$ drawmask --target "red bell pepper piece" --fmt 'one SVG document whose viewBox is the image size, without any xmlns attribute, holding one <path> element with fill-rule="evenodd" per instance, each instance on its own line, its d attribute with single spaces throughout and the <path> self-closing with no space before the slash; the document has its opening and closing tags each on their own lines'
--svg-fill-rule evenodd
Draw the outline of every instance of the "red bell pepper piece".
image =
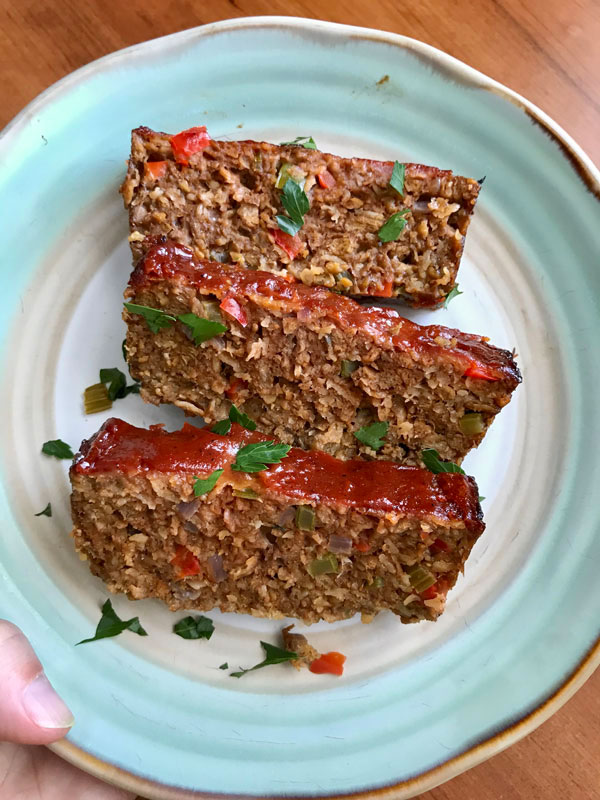
<svg viewBox="0 0 600 800">
<path fill-rule="evenodd" d="M 240 388 L 246 386 L 246 382 L 240 378 L 234 377 L 231 382 L 229 386 L 225 391 L 225 394 L 229 400 L 234 401 L 237 395 Z"/>
<path fill-rule="evenodd" d="M 432 547 L 438 550 L 446 552 L 450 551 L 450 547 L 447 542 L 439 538 L 433 542 Z"/>
<path fill-rule="evenodd" d="M 144 178 L 149 179 L 156 180 L 163 177 L 166 173 L 167 169 L 167 161 L 154 161 L 150 162 L 145 162 L 144 167 Z"/>
<path fill-rule="evenodd" d="M 495 373 L 485 367 L 472 362 L 462 376 L 477 379 L 481 379 L 491 381 L 496 381 L 500 379 Z"/>
<path fill-rule="evenodd" d="M 383 297 L 392 297 L 393 281 L 388 279 L 383 285 L 382 289 L 372 292 L 370 296 Z"/>
<path fill-rule="evenodd" d="M 176 553 L 170 564 L 177 568 L 178 572 L 177 578 L 179 579 L 200 574 L 202 570 L 200 563 L 193 553 L 185 547 L 181 545 L 176 545 Z"/>
<path fill-rule="evenodd" d="M 316 177 L 319 184 L 321 188 L 325 189 L 332 188 L 337 183 L 334 177 L 326 168 L 323 172 L 319 173 Z"/>
<path fill-rule="evenodd" d="M 346 656 L 338 652 L 333 651 L 322 655 L 311 663 L 309 667 L 310 671 L 316 674 L 330 674 L 340 676 L 343 674 L 344 664 L 346 660 Z"/>
<path fill-rule="evenodd" d="M 304 244 L 298 235 L 292 236 L 285 232 L 278 229 L 274 229 L 269 232 L 273 235 L 276 245 L 278 246 L 289 256 L 290 260 L 293 260 L 303 248 Z"/>
<path fill-rule="evenodd" d="M 176 162 L 184 166 L 188 166 L 190 157 L 194 154 L 202 150 L 209 145 L 211 140 L 206 130 L 206 126 L 200 126 L 188 129 L 170 137 L 170 142 Z"/>
<path fill-rule="evenodd" d="M 435 599 L 438 595 L 437 584 L 434 583 L 433 585 L 429 587 L 424 591 L 420 593 L 420 597 L 425 600 Z"/>
<path fill-rule="evenodd" d="M 231 297 L 224 298 L 220 304 L 220 308 L 227 314 L 237 321 L 244 328 L 248 323 L 247 315 L 236 300 Z"/>
<path fill-rule="evenodd" d="M 358 540 L 354 542 L 353 547 L 360 552 L 363 553 L 369 552 L 370 546 L 366 540 L 362 539 L 358 539 Z"/>
</svg>

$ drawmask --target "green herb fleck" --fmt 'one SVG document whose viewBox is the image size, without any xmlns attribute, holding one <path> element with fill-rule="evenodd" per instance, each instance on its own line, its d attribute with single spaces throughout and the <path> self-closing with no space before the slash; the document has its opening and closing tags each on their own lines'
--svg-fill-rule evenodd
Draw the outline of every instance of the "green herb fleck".
<svg viewBox="0 0 600 800">
<path fill-rule="evenodd" d="M 187 327 L 190 331 L 195 345 L 198 345 L 227 331 L 227 326 L 219 322 L 199 317 L 192 313 L 186 313 L 177 317 L 178 320 Z"/>
<path fill-rule="evenodd" d="M 102 608 L 102 616 L 95 633 L 93 637 L 78 642 L 77 645 L 116 636 L 126 630 L 129 630 L 141 636 L 146 636 L 147 632 L 142 627 L 137 616 L 129 620 L 124 621 L 119 618 L 113 608 L 110 599 L 107 599 Z"/>
<path fill-rule="evenodd" d="M 246 429 L 252 431 L 256 430 L 257 424 L 245 414 L 239 411 L 239 409 L 232 403 L 229 413 L 229 419 L 232 423 L 234 422 L 240 425 Z"/>
<path fill-rule="evenodd" d="M 464 293 L 460 291 L 457 283 L 447 295 L 444 301 L 443 307 L 446 308 L 452 299 Z"/>
<path fill-rule="evenodd" d="M 224 435 L 228 434 L 231 428 L 231 421 L 227 418 L 215 423 L 211 429 L 211 431 L 215 433 L 220 435 Z"/>
<path fill-rule="evenodd" d="M 379 230 L 378 235 L 381 242 L 386 243 L 397 240 L 404 229 L 406 222 L 405 216 L 410 213 L 410 209 L 403 209 L 402 211 L 392 214 L 390 217 Z"/>
<path fill-rule="evenodd" d="M 176 317 L 168 314 L 158 309 L 130 303 L 124 303 L 125 308 L 131 313 L 139 315 L 143 317 L 151 331 L 156 334 L 162 329 L 170 327 L 176 321 Z"/>
<path fill-rule="evenodd" d="M 227 662 L 224 662 L 223 664 L 219 666 L 219 669 L 222 670 L 226 670 L 230 667 L 229 666 Z"/>
<path fill-rule="evenodd" d="M 127 362 L 126 340 L 127 339 L 124 339 L 121 346 L 123 359 Z"/>
<path fill-rule="evenodd" d="M 268 464 L 278 464 L 288 453 L 291 446 L 270 440 L 270 441 L 251 443 L 241 448 L 237 453 L 235 461 L 232 466 L 232 470 L 252 473 L 266 470 Z"/>
<path fill-rule="evenodd" d="M 210 492 L 215 486 L 219 478 L 223 473 L 224 469 L 215 469 L 206 479 L 201 479 L 196 476 L 194 476 L 195 481 L 193 486 L 194 494 L 196 497 L 204 495 Z"/>
<path fill-rule="evenodd" d="M 173 632 L 182 638 L 189 640 L 204 639 L 210 639 L 214 631 L 214 625 L 211 619 L 201 615 L 196 617 L 190 616 L 182 619 L 173 626 Z"/>
<path fill-rule="evenodd" d="M 282 203 L 289 216 L 277 215 L 276 220 L 280 229 L 294 237 L 299 231 L 304 223 L 304 215 L 310 210 L 310 204 L 307 196 L 303 189 L 293 180 L 288 179 L 283 187 L 282 198 Z"/>
<path fill-rule="evenodd" d="M 480 503 L 486 499 L 485 496 L 478 495 L 478 502 Z"/>
<path fill-rule="evenodd" d="M 41 511 L 35 514 L 34 516 L 38 517 L 44 515 L 42 516 L 52 517 L 52 509 L 50 501 L 45 508 Z"/>
<path fill-rule="evenodd" d="M 422 460 L 425 467 L 435 474 L 442 473 L 454 473 L 465 474 L 464 470 L 459 466 L 453 462 L 441 460 L 438 451 L 432 448 L 422 450 L 421 455 Z"/>
<path fill-rule="evenodd" d="M 57 440 L 50 440 L 44 443 L 42 447 L 42 453 L 61 459 L 71 459 L 75 456 L 70 446 L 58 438 Z"/>
<path fill-rule="evenodd" d="M 280 146 L 292 145 L 293 146 L 301 146 L 307 149 L 317 149 L 317 147 L 313 137 L 303 136 L 298 136 L 295 140 L 291 141 L 281 142 Z"/>
<path fill-rule="evenodd" d="M 260 643 L 265 652 L 265 659 L 261 662 L 250 668 L 230 673 L 230 676 L 238 678 L 249 672 L 269 666 L 295 660 L 298 658 L 297 653 L 280 648 L 262 641 Z"/>
<path fill-rule="evenodd" d="M 388 434 L 389 422 L 377 422 L 368 426 L 364 426 L 354 433 L 354 436 L 362 443 L 377 451 L 384 445 L 384 437 Z"/>
<path fill-rule="evenodd" d="M 389 185 L 397 191 L 400 196 L 403 196 L 404 192 L 405 168 L 405 164 L 395 161 L 391 177 L 389 183 Z"/>
</svg>

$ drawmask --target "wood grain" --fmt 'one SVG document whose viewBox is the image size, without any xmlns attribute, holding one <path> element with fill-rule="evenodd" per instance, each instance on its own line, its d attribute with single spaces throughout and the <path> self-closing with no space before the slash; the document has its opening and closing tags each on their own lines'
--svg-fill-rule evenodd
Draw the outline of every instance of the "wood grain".
<svg viewBox="0 0 600 800">
<path fill-rule="evenodd" d="M 230 17 L 279 14 L 310 17 L 389 30 L 425 41 L 464 61 L 526 96 L 549 114 L 580 143 L 596 163 L 600 162 L 600 5 L 598 0 L 456 0 L 404 0 L 400 3 L 393 0 L 347 0 L 343 3 L 328 0 L 109 0 L 0 0 L 0 76 L 4 99 L 0 109 L 0 127 L 7 123 L 22 107 L 53 82 L 86 63 L 119 48 L 190 27 Z M 420 796 L 424 800 L 600 800 L 600 674 L 599 670 L 577 695 L 540 729 L 503 753 L 438 788 Z"/>
</svg>

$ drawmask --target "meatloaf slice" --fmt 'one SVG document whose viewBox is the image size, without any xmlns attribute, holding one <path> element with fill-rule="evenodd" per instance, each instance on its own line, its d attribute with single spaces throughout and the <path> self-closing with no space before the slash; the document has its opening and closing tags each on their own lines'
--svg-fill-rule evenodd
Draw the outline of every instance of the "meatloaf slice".
<svg viewBox="0 0 600 800">
<path fill-rule="evenodd" d="M 360 612 L 368 618 L 387 608 L 407 622 L 436 619 L 443 610 L 446 593 L 453 586 L 475 541 L 484 529 L 475 480 L 462 474 L 435 474 L 420 468 L 400 466 L 391 462 L 339 461 L 323 453 L 292 449 L 279 463 L 252 474 L 234 470 L 242 447 L 266 441 L 266 436 L 234 425 L 226 437 L 186 424 L 181 431 L 167 433 L 158 426 L 145 430 L 111 418 L 91 440 L 83 443 L 71 469 L 73 534 L 78 551 L 85 556 L 93 573 L 103 579 L 112 592 L 124 592 L 132 599 L 157 597 L 173 609 L 213 609 L 271 617 L 296 617 L 308 623 L 343 619 Z M 194 485 L 217 471 L 223 469 L 214 489 L 195 497 Z"/>
<path fill-rule="evenodd" d="M 125 294 L 128 301 L 180 316 L 191 313 L 227 324 L 227 332 L 197 346 L 189 337 L 189 328 L 178 322 L 153 333 L 141 314 L 124 312 L 127 327 L 126 352 L 132 376 L 142 382 L 141 397 L 149 403 L 173 403 L 192 415 L 200 415 L 210 424 L 227 416 L 231 401 L 258 422 L 258 428 L 286 443 L 308 449 L 320 449 L 343 459 L 361 455 L 417 464 L 423 448 L 436 448 L 444 459 L 458 461 L 483 438 L 483 434 L 521 379 L 511 354 L 488 344 L 484 338 L 437 326 L 419 326 L 389 309 L 369 308 L 320 287 L 306 287 L 266 272 L 195 261 L 189 248 L 166 241 L 155 243 L 137 265 Z M 378 453 L 353 435 L 378 420 L 390 424 Z"/>
<path fill-rule="evenodd" d="M 415 164 L 406 164 L 402 194 L 389 185 L 394 163 L 357 158 L 344 158 L 298 146 L 277 146 L 266 142 L 210 140 L 202 129 L 191 129 L 174 137 L 142 127 L 132 131 L 132 147 L 126 179 L 121 189 L 130 220 L 130 241 L 135 260 L 141 256 L 148 236 L 162 234 L 191 247 L 198 258 L 237 263 L 245 267 L 289 275 L 308 285 L 322 285 L 348 294 L 400 297 L 415 306 L 436 307 L 454 287 L 469 222 L 481 186 L 476 180 L 455 175 L 451 171 Z M 288 178 L 301 184 L 311 205 L 299 233 L 293 236 L 280 229 L 275 217 L 284 214 L 281 189 Z M 398 221 L 397 240 L 382 242 L 378 233 L 387 220 L 405 211 L 404 223 Z"/>
</svg>

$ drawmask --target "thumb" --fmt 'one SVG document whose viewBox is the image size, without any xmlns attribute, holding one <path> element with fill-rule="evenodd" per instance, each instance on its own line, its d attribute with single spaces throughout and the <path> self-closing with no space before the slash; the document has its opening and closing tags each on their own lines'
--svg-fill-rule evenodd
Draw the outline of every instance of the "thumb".
<svg viewBox="0 0 600 800">
<path fill-rule="evenodd" d="M 44 673 L 41 664 L 22 632 L 14 625 L 4 620 L 0 620 L 0 706 L 0 740 L 26 744 L 47 744 L 63 737 L 74 722 L 73 716 L 68 708 L 56 693 Z"/>
</svg>

